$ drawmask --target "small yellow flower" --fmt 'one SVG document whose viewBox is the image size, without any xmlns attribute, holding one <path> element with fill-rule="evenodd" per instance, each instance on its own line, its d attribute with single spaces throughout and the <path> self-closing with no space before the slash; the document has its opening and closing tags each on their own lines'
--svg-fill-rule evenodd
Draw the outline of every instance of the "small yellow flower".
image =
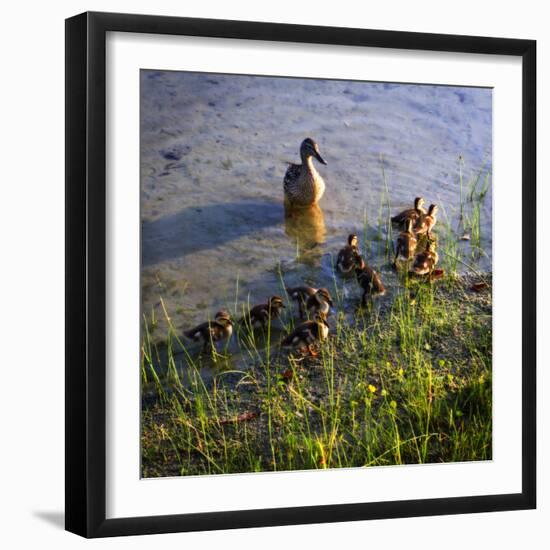
<svg viewBox="0 0 550 550">
<path fill-rule="evenodd" d="M 393 401 L 390 401 L 390 406 L 392 409 L 396 409 L 397 408 L 397 404 L 395 400 L 391 400 Z"/>
<path fill-rule="evenodd" d="M 376 386 L 375 386 L 371 384 L 368 385 L 368 390 L 372 393 L 374 394 L 377 390 Z"/>
<path fill-rule="evenodd" d="M 403 377 L 402 376 L 404 375 L 404 372 L 403 368 L 400 368 L 398 372 L 399 376 Z"/>
<path fill-rule="evenodd" d="M 386 389 L 384 389 L 381 391 L 381 395 L 383 396 L 387 396 L 388 393 Z"/>
</svg>

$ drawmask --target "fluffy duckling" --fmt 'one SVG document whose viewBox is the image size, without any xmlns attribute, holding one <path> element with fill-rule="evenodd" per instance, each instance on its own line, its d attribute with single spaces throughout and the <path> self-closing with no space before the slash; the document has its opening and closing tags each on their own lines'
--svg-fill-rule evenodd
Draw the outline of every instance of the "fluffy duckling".
<svg viewBox="0 0 550 550">
<path fill-rule="evenodd" d="M 313 164 L 314 158 L 323 165 L 327 164 L 320 154 L 318 145 L 312 138 L 307 138 L 301 143 L 300 150 L 301 164 L 290 164 L 285 174 L 284 181 L 284 187 L 285 199 L 290 206 L 302 208 L 314 205 L 320 200 L 325 190 L 325 184 L 323 179 L 317 171 Z"/>
<path fill-rule="evenodd" d="M 425 202 L 423 197 L 416 197 L 414 201 L 414 208 L 407 209 L 396 215 L 391 218 L 391 221 L 396 224 L 403 225 L 407 220 L 411 219 L 415 221 L 422 217 L 422 216 L 426 215 L 426 211 L 423 207 L 424 202 Z"/>
<path fill-rule="evenodd" d="M 325 318 L 328 317 L 329 311 L 330 313 L 330 308 L 334 306 L 329 291 L 325 288 L 320 288 L 316 293 L 311 296 L 309 296 L 306 302 L 306 308 L 310 315 L 314 317 L 319 313 L 322 313 Z"/>
<path fill-rule="evenodd" d="M 396 244 L 396 252 L 394 260 L 394 265 L 396 265 L 398 259 L 402 260 L 407 262 L 413 258 L 417 244 L 417 240 L 413 228 L 413 220 L 409 218 L 406 222 L 406 229 L 399 234 Z"/>
<path fill-rule="evenodd" d="M 233 322 L 229 314 L 226 310 L 222 310 L 217 312 L 213 321 L 207 321 L 198 325 L 191 329 L 184 332 L 184 335 L 189 339 L 196 342 L 202 341 L 203 345 L 203 351 L 206 351 L 209 345 L 213 346 L 216 342 L 224 340 L 229 340 L 233 331 Z"/>
<path fill-rule="evenodd" d="M 437 216 L 438 206 L 434 204 L 431 204 L 428 210 L 427 214 L 417 219 L 414 229 L 414 232 L 418 235 L 427 234 L 430 238 L 431 230 L 435 225 L 437 221 L 436 214 Z"/>
<path fill-rule="evenodd" d="M 286 291 L 291 299 L 297 302 L 298 305 L 300 318 L 305 318 L 305 309 L 306 303 L 309 297 L 315 295 L 318 289 L 312 287 L 306 286 L 300 286 L 291 288 L 286 286 Z"/>
<path fill-rule="evenodd" d="M 319 354 L 313 350 L 313 345 L 318 342 L 321 342 L 327 338 L 329 333 L 329 326 L 324 315 L 318 312 L 314 320 L 305 321 L 297 327 L 281 342 L 282 347 L 289 347 L 296 348 L 302 351 L 306 348 L 310 356 L 316 356 Z"/>
<path fill-rule="evenodd" d="M 362 268 L 356 268 L 357 281 L 363 290 L 362 300 L 362 304 L 365 305 L 368 297 L 381 296 L 385 294 L 386 290 L 378 273 L 368 265 L 366 265 Z"/>
<path fill-rule="evenodd" d="M 438 262 L 439 257 L 436 251 L 436 241 L 429 238 L 426 244 L 425 250 L 416 255 L 413 265 L 411 267 L 410 272 L 419 275 L 425 275 L 431 273 Z"/>
<path fill-rule="evenodd" d="M 281 297 L 276 295 L 270 297 L 266 303 L 257 305 L 251 308 L 249 314 L 241 319 L 241 323 L 245 323 L 249 320 L 251 325 L 253 328 L 266 326 L 270 320 L 276 319 L 280 317 L 282 310 L 285 306 Z"/>
<path fill-rule="evenodd" d="M 343 274 L 348 274 L 352 272 L 355 267 L 362 267 L 363 260 L 359 252 L 357 235 L 351 233 L 348 237 L 348 244 L 341 249 L 337 257 L 336 267 L 339 272 Z"/>
</svg>

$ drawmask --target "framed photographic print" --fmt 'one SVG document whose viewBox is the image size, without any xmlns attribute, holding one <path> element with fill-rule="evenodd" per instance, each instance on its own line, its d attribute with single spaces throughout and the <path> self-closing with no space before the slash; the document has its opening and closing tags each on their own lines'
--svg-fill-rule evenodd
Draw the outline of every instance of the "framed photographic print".
<svg viewBox="0 0 550 550">
<path fill-rule="evenodd" d="M 66 529 L 90 537 L 525 509 L 535 507 L 535 87 L 536 42 L 525 40 L 87 12 L 66 20 L 66 322 Z"/>
</svg>

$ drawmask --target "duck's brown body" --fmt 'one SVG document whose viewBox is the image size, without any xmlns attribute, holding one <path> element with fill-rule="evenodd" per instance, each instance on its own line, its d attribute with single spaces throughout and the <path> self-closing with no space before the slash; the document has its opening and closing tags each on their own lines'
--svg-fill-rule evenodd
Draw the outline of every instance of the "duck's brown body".
<svg viewBox="0 0 550 550">
<path fill-rule="evenodd" d="M 378 273 L 368 265 L 366 265 L 362 268 L 357 268 L 356 271 L 357 281 L 363 290 L 362 303 L 365 304 L 368 297 L 372 297 L 386 294 L 386 290 Z"/>
<path fill-rule="evenodd" d="M 437 217 L 436 216 L 438 208 L 437 205 L 431 204 L 427 214 L 418 218 L 415 224 L 414 228 L 414 232 L 418 235 L 425 234 L 429 236 L 431 232 L 437 221 Z"/>
<path fill-rule="evenodd" d="M 311 348 L 315 343 L 323 341 L 328 337 L 329 331 L 329 326 L 322 314 L 314 320 L 306 321 L 301 324 L 284 339 L 281 343 L 283 347 L 291 347 L 303 350 L 303 349 L 307 349 L 308 353 L 313 356 L 318 354 Z"/>
<path fill-rule="evenodd" d="M 408 261 L 414 257 L 417 244 L 417 240 L 412 228 L 412 220 L 408 219 L 407 223 L 406 230 L 401 232 L 398 237 L 396 244 L 396 252 L 394 262 L 401 260 Z"/>
<path fill-rule="evenodd" d="M 271 320 L 279 318 L 283 308 L 285 307 L 281 297 L 277 296 L 272 296 L 267 303 L 257 305 L 251 308 L 249 314 L 240 321 L 244 323 L 249 322 L 253 328 L 258 327 L 265 327 L 269 322 Z"/>
<path fill-rule="evenodd" d="M 417 275 L 426 275 L 432 272 L 435 266 L 437 265 L 439 257 L 435 248 L 436 246 L 434 241 L 428 241 L 426 248 L 423 252 L 417 254 L 411 267 L 410 271 Z"/>
<path fill-rule="evenodd" d="M 414 202 L 414 208 L 410 208 L 405 210 L 394 216 L 391 219 L 392 222 L 401 226 L 405 227 L 408 221 L 411 220 L 415 224 L 420 220 L 422 216 L 426 215 L 426 210 L 423 208 L 424 200 L 422 197 L 417 197 Z"/>
<path fill-rule="evenodd" d="M 215 319 L 212 321 L 206 321 L 189 330 L 185 331 L 184 334 L 190 340 L 203 343 L 203 350 L 207 349 L 209 345 L 213 346 L 217 342 L 224 340 L 229 340 L 233 331 L 233 324 L 227 312 L 222 311 L 217 313 Z"/>
<path fill-rule="evenodd" d="M 336 266 L 337 270 L 342 274 L 346 275 L 352 273 L 355 268 L 364 266 L 363 260 L 359 252 L 357 236 L 352 234 L 348 238 L 348 244 L 341 249 L 337 257 Z"/>
<path fill-rule="evenodd" d="M 306 301 L 306 308 L 310 316 L 316 316 L 319 312 L 326 318 L 330 312 L 330 308 L 333 304 L 331 296 L 328 290 L 324 288 L 321 288 L 314 294 L 308 297 Z"/>
<path fill-rule="evenodd" d="M 306 303 L 309 297 L 313 296 L 319 290 L 315 288 L 307 286 L 292 287 L 294 288 L 287 287 L 286 291 L 289 297 L 298 304 L 300 318 L 304 318 L 305 314 Z"/>
<path fill-rule="evenodd" d="M 312 206 L 320 200 L 325 190 L 325 184 L 323 179 L 313 165 L 313 157 L 323 164 L 327 164 L 319 153 L 318 145 L 310 138 L 306 138 L 302 143 L 300 149 L 300 153 L 302 164 L 290 164 L 285 174 L 284 181 L 284 186 L 285 200 L 288 206 L 302 208 Z"/>
</svg>

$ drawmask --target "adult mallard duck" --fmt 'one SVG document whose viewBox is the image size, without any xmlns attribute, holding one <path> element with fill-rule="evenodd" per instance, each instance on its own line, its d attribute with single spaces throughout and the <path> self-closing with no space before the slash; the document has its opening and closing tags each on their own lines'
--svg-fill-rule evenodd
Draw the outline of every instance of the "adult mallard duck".
<svg viewBox="0 0 550 550">
<path fill-rule="evenodd" d="M 282 298 L 276 295 L 270 297 L 266 303 L 257 305 L 251 308 L 247 316 L 246 316 L 241 319 L 241 323 L 245 323 L 249 321 L 251 326 L 254 328 L 259 327 L 265 327 L 268 323 L 271 320 L 279 318 L 283 308 L 285 308 Z"/>
<path fill-rule="evenodd" d="M 289 297 L 298 304 L 300 318 L 305 318 L 305 308 L 308 298 L 316 294 L 319 289 L 313 287 L 305 286 L 300 286 L 291 288 L 286 286 L 286 291 Z"/>
<path fill-rule="evenodd" d="M 184 335 L 190 340 L 203 343 L 203 351 L 206 351 L 209 345 L 214 346 L 215 343 L 224 340 L 229 340 L 232 334 L 233 328 L 233 322 L 229 314 L 226 310 L 222 310 L 216 313 L 214 320 L 204 322 L 189 330 L 184 331 Z"/>
<path fill-rule="evenodd" d="M 431 204 L 428 210 L 427 214 L 417 219 L 416 223 L 414 227 L 414 231 L 417 235 L 426 234 L 430 237 L 431 230 L 435 225 L 437 221 L 437 216 L 438 206 L 434 204 Z"/>
<path fill-rule="evenodd" d="M 424 200 L 422 197 L 416 197 L 414 201 L 414 208 L 410 208 L 403 211 L 390 219 L 393 223 L 404 226 L 407 220 L 411 219 L 416 222 L 420 218 L 426 214 L 426 210 L 423 208 Z"/>
<path fill-rule="evenodd" d="M 416 251 L 417 241 L 413 228 L 413 220 L 409 218 L 406 222 L 406 230 L 399 233 L 396 244 L 396 252 L 394 260 L 394 264 L 396 265 L 398 259 L 400 259 L 407 262 L 414 257 L 415 249 Z"/>
<path fill-rule="evenodd" d="M 336 267 L 339 272 L 343 274 L 350 274 L 355 267 L 364 267 L 364 262 L 359 252 L 357 235 L 351 233 L 348 237 L 348 244 L 341 249 L 337 257 Z"/>
<path fill-rule="evenodd" d="M 325 190 L 325 184 L 323 179 L 316 169 L 313 164 L 313 158 L 325 165 L 327 164 L 320 154 L 318 145 L 312 138 L 306 138 L 302 143 L 300 147 L 300 155 L 302 164 L 290 164 L 286 172 L 284 179 L 284 185 L 285 201 L 292 207 L 297 207 L 301 208 L 311 206 L 317 203 L 321 198 Z"/>
<path fill-rule="evenodd" d="M 290 347 L 302 350 L 307 349 L 309 355 L 314 356 L 319 355 L 312 348 L 315 343 L 321 342 L 327 338 L 329 333 L 329 326 L 323 313 L 318 313 L 314 320 L 305 321 L 297 327 L 281 342 L 282 347 Z"/>
<path fill-rule="evenodd" d="M 434 239 L 428 238 L 425 250 L 417 254 L 411 267 L 410 272 L 419 275 L 426 275 L 432 272 L 439 259 L 436 249 L 436 242 Z"/>
<path fill-rule="evenodd" d="M 385 294 L 386 290 L 378 273 L 368 265 L 361 268 L 356 268 L 355 273 L 356 271 L 357 280 L 363 291 L 362 300 L 362 304 L 365 305 L 368 297 L 380 296 Z"/>
<path fill-rule="evenodd" d="M 326 317 L 327 317 L 330 311 L 330 308 L 334 306 L 329 292 L 326 288 L 318 289 L 316 293 L 308 297 L 306 304 L 306 308 L 311 316 L 315 316 L 316 314 L 321 313 Z"/>
</svg>

